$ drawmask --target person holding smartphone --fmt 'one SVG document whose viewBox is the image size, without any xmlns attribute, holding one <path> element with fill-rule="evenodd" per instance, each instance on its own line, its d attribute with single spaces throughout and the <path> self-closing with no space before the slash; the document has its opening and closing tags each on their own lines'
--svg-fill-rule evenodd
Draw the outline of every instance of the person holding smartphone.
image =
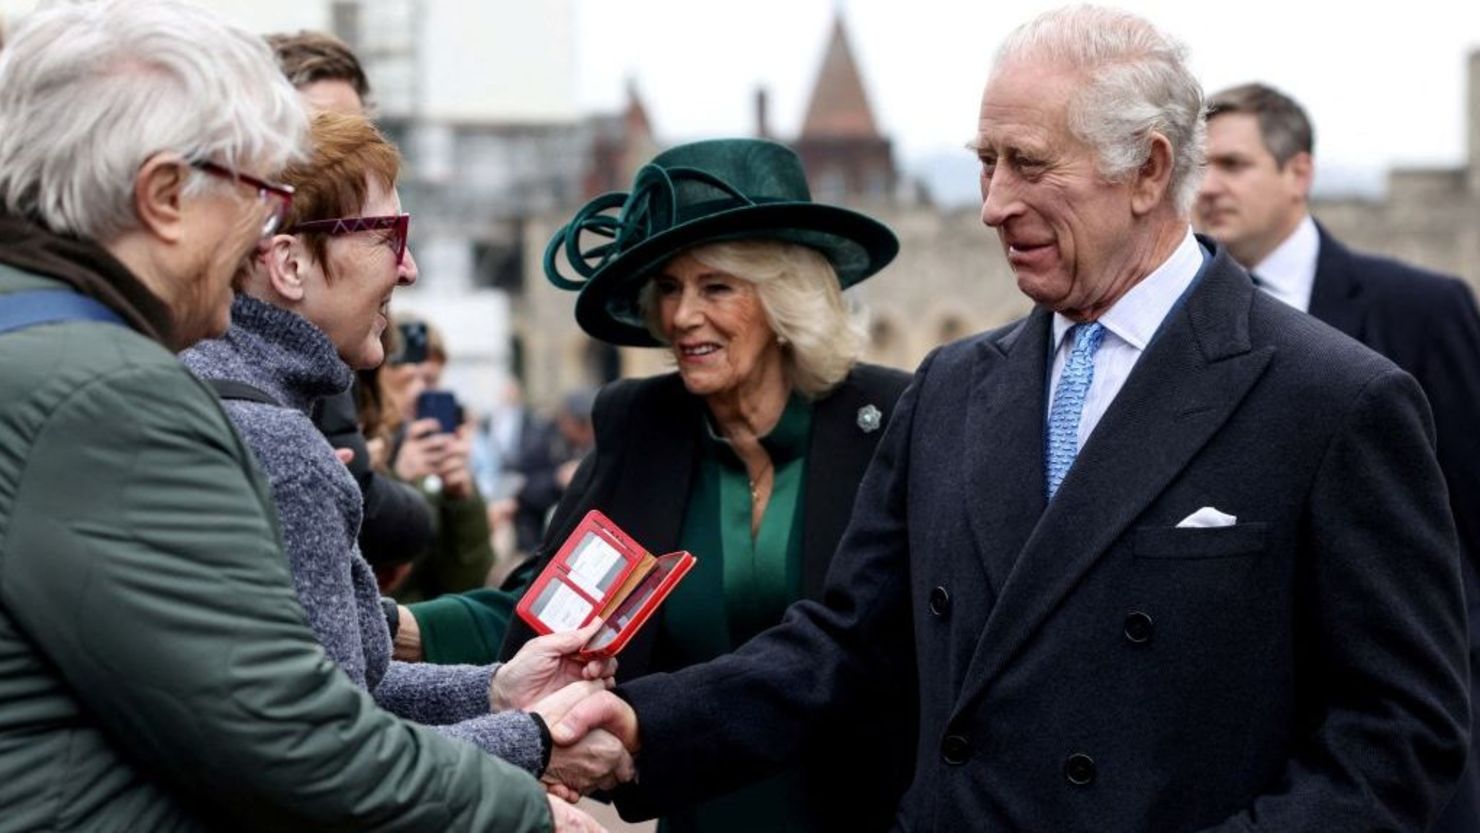
<svg viewBox="0 0 1480 833">
<path fill-rule="evenodd" d="M 495 560 L 485 502 L 476 486 L 471 460 L 473 443 L 471 427 L 464 424 L 462 409 L 451 393 L 438 389 L 448 356 L 441 332 L 427 322 L 398 316 L 398 333 L 404 349 L 384 369 L 381 376 L 394 407 L 398 408 L 403 423 L 395 433 L 388 466 L 395 477 L 419 487 L 431 505 L 435 532 L 430 546 L 411 561 L 385 588 L 402 604 L 483 586 Z"/>
</svg>

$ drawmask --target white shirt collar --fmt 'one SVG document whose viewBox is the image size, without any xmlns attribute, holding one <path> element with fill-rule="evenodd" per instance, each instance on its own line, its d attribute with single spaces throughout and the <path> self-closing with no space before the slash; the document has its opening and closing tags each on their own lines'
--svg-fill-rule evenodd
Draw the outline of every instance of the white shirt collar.
<svg viewBox="0 0 1480 833">
<path fill-rule="evenodd" d="M 1204 253 L 1189 225 L 1185 237 L 1167 260 L 1134 286 L 1098 319 L 1108 331 L 1140 351 L 1144 350 L 1169 312 L 1191 283 L 1203 266 Z M 1076 322 L 1056 312 L 1053 324 L 1053 351 L 1058 350 L 1067 332 Z"/>
<path fill-rule="evenodd" d="M 1295 230 L 1264 259 L 1250 271 L 1258 277 L 1261 288 L 1277 299 L 1303 311 L 1308 310 L 1314 282 L 1319 251 L 1319 233 L 1313 219 L 1307 213 Z"/>
</svg>

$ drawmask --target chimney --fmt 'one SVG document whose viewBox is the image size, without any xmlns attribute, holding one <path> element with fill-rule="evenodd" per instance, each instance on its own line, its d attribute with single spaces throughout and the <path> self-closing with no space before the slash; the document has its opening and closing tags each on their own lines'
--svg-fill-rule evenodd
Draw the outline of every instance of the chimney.
<svg viewBox="0 0 1480 833">
<path fill-rule="evenodd" d="M 755 133 L 758 138 L 771 138 L 768 120 L 768 92 L 764 86 L 757 86 L 755 93 L 754 101 L 755 113 Z"/>
<path fill-rule="evenodd" d="M 1470 189 L 1473 194 L 1480 195 L 1480 47 L 1470 52 L 1468 58 L 1467 99 L 1468 103 L 1466 115 L 1468 124 L 1468 176 Z"/>
</svg>

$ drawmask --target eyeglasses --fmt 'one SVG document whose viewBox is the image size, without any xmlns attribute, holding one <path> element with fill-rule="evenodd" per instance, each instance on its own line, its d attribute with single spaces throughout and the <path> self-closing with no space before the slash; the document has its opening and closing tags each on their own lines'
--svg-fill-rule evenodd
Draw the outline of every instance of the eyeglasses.
<svg viewBox="0 0 1480 833">
<path fill-rule="evenodd" d="M 398 266 L 403 264 L 407 243 L 410 213 L 394 215 L 326 219 L 299 223 L 283 231 L 292 234 L 307 232 L 316 232 L 334 236 L 338 236 L 367 231 L 389 231 L 388 243 L 395 251 Z"/>
<path fill-rule="evenodd" d="M 208 160 L 194 160 L 189 164 L 203 172 L 220 178 L 227 179 L 256 188 L 259 200 L 270 205 L 273 212 L 265 219 L 260 235 L 265 238 L 273 234 L 285 224 L 290 214 L 294 190 L 292 186 L 270 183 L 247 174 L 236 171 Z"/>
</svg>

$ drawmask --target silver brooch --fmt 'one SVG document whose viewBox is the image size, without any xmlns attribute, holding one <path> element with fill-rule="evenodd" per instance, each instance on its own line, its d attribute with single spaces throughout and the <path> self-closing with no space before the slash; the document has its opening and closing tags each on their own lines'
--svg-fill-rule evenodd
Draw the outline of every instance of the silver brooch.
<svg viewBox="0 0 1480 833">
<path fill-rule="evenodd" d="M 882 414 L 880 410 L 871 404 L 860 408 L 857 414 L 857 426 L 866 433 L 871 433 L 877 430 L 881 427 L 882 419 Z"/>
</svg>

